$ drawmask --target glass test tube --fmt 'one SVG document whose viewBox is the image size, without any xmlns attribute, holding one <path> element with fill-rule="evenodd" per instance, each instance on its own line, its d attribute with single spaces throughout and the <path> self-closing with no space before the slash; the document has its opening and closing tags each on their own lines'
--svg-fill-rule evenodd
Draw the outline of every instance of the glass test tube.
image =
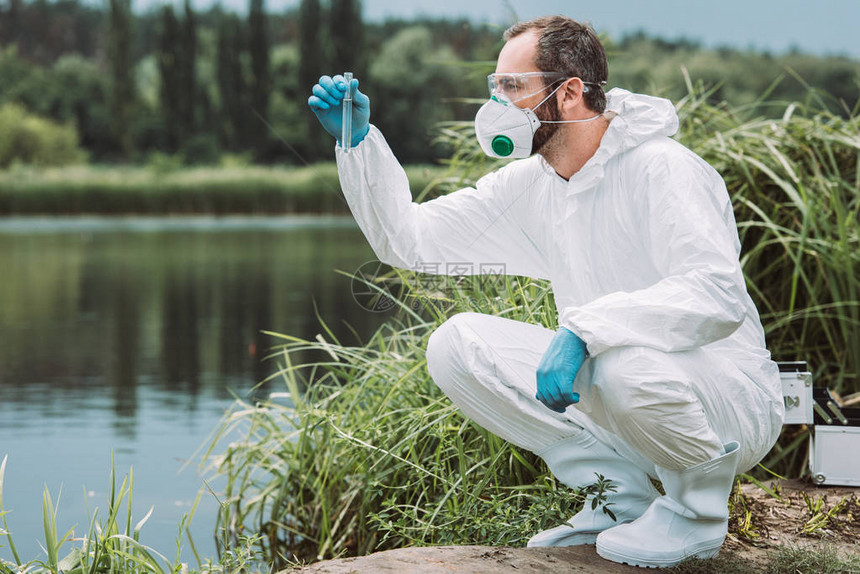
<svg viewBox="0 0 860 574">
<path fill-rule="evenodd" d="M 351 149 L 352 129 L 352 89 L 351 82 L 354 75 L 350 72 L 344 72 L 344 78 L 346 85 L 346 92 L 342 104 L 343 113 L 342 122 L 342 136 L 341 140 L 342 148 L 347 152 Z"/>
</svg>

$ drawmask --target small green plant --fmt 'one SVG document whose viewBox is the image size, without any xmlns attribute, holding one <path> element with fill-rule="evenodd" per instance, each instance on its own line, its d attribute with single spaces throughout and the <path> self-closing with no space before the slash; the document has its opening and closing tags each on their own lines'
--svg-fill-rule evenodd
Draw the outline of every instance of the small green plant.
<svg viewBox="0 0 860 574">
<path fill-rule="evenodd" d="M 256 534 L 251 536 L 240 536 L 236 544 L 226 548 L 222 551 L 218 560 L 206 559 L 200 566 L 199 574 L 223 574 L 246 573 L 251 572 L 265 574 L 272 572 L 272 568 L 261 561 L 257 549 L 261 542 L 261 535 Z"/>
<path fill-rule="evenodd" d="M 596 510 L 602 508 L 603 513 L 607 514 L 613 521 L 617 521 L 617 518 L 610 507 L 615 503 L 608 502 L 607 492 L 613 493 L 617 491 L 617 486 L 609 479 L 598 473 L 595 473 L 597 478 L 596 482 L 583 488 L 583 493 L 587 496 L 592 496 L 591 503 L 592 510 Z"/>
<path fill-rule="evenodd" d="M 48 489 L 44 489 L 42 514 L 43 518 L 45 559 L 23 562 L 16 551 L 4 515 L 3 527 L 14 557 L 14 562 L 0 562 L 0 571 L 14 572 L 23 571 L 36 573 L 87 572 L 92 574 L 106 572 L 152 572 L 163 574 L 174 571 L 173 564 L 162 555 L 140 542 L 140 531 L 151 514 L 152 510 L 132 527 L 131 501 L 133 488 L 133 471 L 129 472 L 118 489 L 112 464 L 106 517 L 102 521 L 98 520 L 99 509 L 95 510 L 90 518 L 86 536 L 81 539 L 81 546 L 72 549 L 61 559 L 61 550 L 74 538 L 74 528 L 59 536 L 56 507 Z M 0 488 L 5 474 L 6 458 L 4 458 L 0 471 Z M 5 513 L 0 497 L 0 512 Z"/>
<path fill-rule="evenodd" d="M 838 515 L 846 509 L 849 503 L 850 497 L 845 497 L 835 504 L 828 508 L 826 502 L 825 497 L 810 497 L 804 490 L 801 494 L 810 516 L 810 517 L 801 528 L 802 534 L 813 535 L 822 534 L 827 528 L 835 523 Z"/>
<path fill-rule="evenodd" d="M 754 543 L 758 541 L 761 535 L 755 523 L 755 515 L 741 487 L 742 479 L 739 477 L 736 481 L 728 502 L 730 522 L 730 531 L 737 536 L 750 542 Z"/>
<path fill-rule="evenodd" d="M 183 530 L 186 534 L 193 550 L 194 545 L 187 528 L 196 508 L 196 500 L 189 514 L 184 515 L 180 523 L 176 544 L 176 558 L 172 561 L 140 541 L 140 532 L 152 514 L 153 508 L 138 522 L 133 523 L 131 509 L 134 481 L 132 469 L 124 478 L 118 489 L 113 463 L 111 467 L 110 484 L 106 515 L 100 520 L 98 507 L 89 518 L 87 529 L 83 536 L 76 536 L 74 527 L 61 536 L 58 527 L 57 505 L 46 487 L 43 494 L 44 558 L 23 561 L 16 548 L 6 520 L 6 511 L 3 505 L 3 486 L 7 457 L 3 458 L 0 469 L 0 536 L 5 536 L 14 561 L 0 560 L 0 574 L 138 574 L 192 574 L 196 572 L 180 561 L 180 549 Z M 258 535 L 240 537 L 236 543 L 225 547 L 217 560 L 208 558 L 202 562 L 194 550 L 200 574 L 223 574 L 243 572 L 269 573 L 272 569 L 263 562 L 255 548 L 259 541 Z M 70 549 L 66 548 L 73 543 L 78 544 Z"/>
</svg>

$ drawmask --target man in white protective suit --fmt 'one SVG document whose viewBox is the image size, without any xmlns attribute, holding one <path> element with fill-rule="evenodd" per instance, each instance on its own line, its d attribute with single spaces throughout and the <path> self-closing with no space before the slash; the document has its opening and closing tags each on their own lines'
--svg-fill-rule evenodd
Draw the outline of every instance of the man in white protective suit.
<svg viewBox="0 0 860 574">
<path fill-rule="evenodd" d="M 603 558 L 640 566 L 669 567 L 689 557 L 709 558 L 718 552 L 727 534 L 728 500 L 735 474 L 752 468 L 770 449 L 780 433 L 784 411 L 777 365 L 770 359 L 758 313 L 747 291 L 739 262 L 740 247 L 732 206 L 721 176 L 702 159 L 671 138 L 679 126 L 672 102 L 615 88 L 604 94 L 608 68 L 602 45 L 591 28 L 559 15 L 520 23 L 507 30 L 495 73 L 490 76 L 491 98 L 476 115 L 476 134 L 486 154 L 519 159 L 480 179 L 475 186 L 418 205 L 412 201 L 406 176 L 379 130 L 369 123 L 369 99 L 351 82 L 354 95 L 351 151 L 338 144 L 335 152 L 343 191 L 356 220 L 382 263 L 423 272 L 428 262 L 480 269 L 482 263 L 504 263 L 506 273 L 551 280 L 558 312 L 559 331 L 481 313 L 456 313 L 431 335 L 426 353 L 431 378 L 468 417 L 502 438 L 539 455 L 559 480 L 573 489 L 594 483 L 600 473 L 618 488 L 606 493 L 616 519 L 588 503 L 566 523 L 531 537 L 528 546 L 594 545 Z M 342 76 L 322 76 L 308 102 L 328 132 L 341 140 L 341 104 L 347 88 Z M 666 494 L 661 496 L 648 477 L 660 479 Z"/>
</svg>

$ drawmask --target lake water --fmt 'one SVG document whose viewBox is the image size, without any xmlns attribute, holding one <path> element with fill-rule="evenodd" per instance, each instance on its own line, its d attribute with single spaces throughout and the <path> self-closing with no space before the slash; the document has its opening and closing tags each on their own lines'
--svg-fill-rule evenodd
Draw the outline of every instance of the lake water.
<svg viewBox="0 0 860 574">
<path fill-rule="evenodd" d="M 278 340 L 260 332 L 265 330 L 311 338 L 322 332 L 313 305 L 343 343 L 358 344 L 350 327 L 364 338 L 386 319 L 386 314 L 367 311 L 352 298 L 350 279 L 334 270 L 352 272 L 375 257 L 351 217 L 293 217 L 267 218 L 13 218 L 0 220 L 0 457 L 8 456 L 3 496 L 8 525 L 22 560 L 42 556 L 42 492 L 46 486 L 58 507 L 58 530 L 85 534 L 90 514 L 97 508 L 102 519 L 106 508 L 112 455 L 119 481 L 134 468 L 133 514 L 136 522 L 154 506 L 153 514 L 141 532 L 141 541 L 174 560 L 178 526 L 203 484 L 195 459 L 183 469 L 232 403 L 232 392 L 244 397 L 253 386 L 277 369 L 273 361 L 260 360 Z M 204 495 L 190 528 L 201 557 L 215 557 L 213 535 L 217 504 L 212 496 Z M 5 538 L 0 538 L 0 557 L 12 559 Z M 185 543 L 182 556 L 196 567 Z"/>
</svg>

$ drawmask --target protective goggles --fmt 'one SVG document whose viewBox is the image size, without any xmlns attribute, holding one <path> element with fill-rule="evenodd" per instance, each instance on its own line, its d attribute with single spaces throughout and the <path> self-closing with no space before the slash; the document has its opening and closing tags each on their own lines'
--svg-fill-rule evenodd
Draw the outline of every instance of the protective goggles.
<svg viewBox="0 0 860 574">
<path fill-rule="evenodd" d="M 509 101 L 514 102 L 524 99 L 541 92 L 560 82 L 572 77 L 558 72 L 528 72 L 526 73 L 494 73 L 488 75 L 488 85 L 490 96 L 502 96 Z M 598 87 L 604 83 L 583 82 L 586 86 L 584 91 L 589 91 L 589 85 Z"/>
</svg>

